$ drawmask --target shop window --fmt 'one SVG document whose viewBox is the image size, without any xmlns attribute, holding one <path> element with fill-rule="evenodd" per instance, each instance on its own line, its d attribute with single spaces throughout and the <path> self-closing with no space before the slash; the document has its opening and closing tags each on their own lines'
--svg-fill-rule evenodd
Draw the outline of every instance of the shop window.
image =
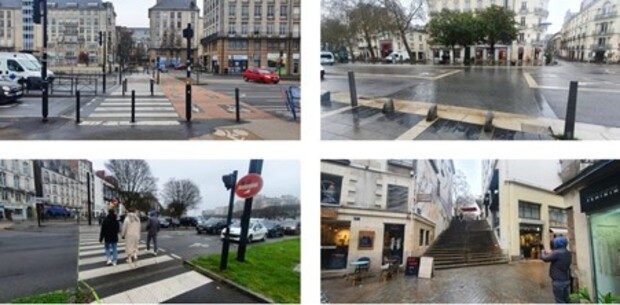
<svg viewBox="0 0 620 305">
<path fill-rule="evenodd" d="M 339 204 L 340 202 L 341 191 L 342 183 L 342 176 L 338 176 L 329 174 L 321 173 L 321 203 L 334 204 Z"/>
<path fill-rule="evenodd" d="M 521 201 L 519 201 L 519 216 L 520 218 L 529 219 L 534 219 L 539 220 L 540 218 L 540 205 L 538 204 Z"/>
<path fill-rule="evenodd" d="M 387 209 L 391 211 L 397 211 L 406 212 L 408 209 L 408 194 L 409 192 L 407 187 L 400 186 L 396 185 L 388 185 L 387 200 Z"/>
<path fill-rule="evenodd" d="M 566 210 L 550 207 L 549 210 L 549 225 L 553 227 L 566 227 L 567 225 L 567 214 Z"/>
<path fill-rule="evenodd" d="M 620 206 L 610 210 L 590 215 L 590 235 L 592 239 L 592 245 L 595 281 L 595 285 L 596 291 L 593 295 L 602 295 L 611 292 L 617 294 L 620 289 L 620 255 L 618 255 L 618 249 L 620 249 Z"/>
<path fill-rule="evenodd" d="M 345 269 L 347 266 L 350 232 L 350 222 L 332 221 L 323 221 L 321 225 L 321 270 L 330 270 Z"/>
</svg>

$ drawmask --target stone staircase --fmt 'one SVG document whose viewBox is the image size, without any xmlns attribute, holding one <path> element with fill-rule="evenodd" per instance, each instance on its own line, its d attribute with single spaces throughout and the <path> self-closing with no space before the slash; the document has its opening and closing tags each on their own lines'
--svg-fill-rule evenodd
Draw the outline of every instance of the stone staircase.
<svg viewBox="0 0 620 305">
<path fill-rule="evenodd" d="M 503 264 L 508 263 L 507 257 L 501 250 L 493 233 L 486 220 L 463 220 L 453 219 L 450 225 L 438 238 L 426 252 L 424 256 L 430 256 L 434 258 L 434 263 L 435 269 L 444 269 L 495 264 Z"/>
</svg>

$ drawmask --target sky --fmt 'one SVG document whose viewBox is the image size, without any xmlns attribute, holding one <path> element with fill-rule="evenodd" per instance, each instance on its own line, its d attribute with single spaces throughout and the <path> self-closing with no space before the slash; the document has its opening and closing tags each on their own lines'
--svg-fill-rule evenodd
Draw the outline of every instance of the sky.
<svg viewBox="0 0 620 305">
<path fill-rule="evenodd" d="M 159 191 L 163 190 L 163 186 L 170 178 L 181 179 L 190 179 L 199 186 L 202 199 L 197 208 L 190 214 L 194 215 L 199 213 L 203 210 L 228 205 L 229 193 L 225 188 L 220 178 L 224 175 L 229 174 L 238 169 L 238 179 L 248 173 L 249 160 L 224 161 L 220 160 L 181 160 L 177 161 L 161 160 L 147 160 L 151 168 L 151 172 L 158 180 Z M 260 194 L 272 197 L 278 197 L 282 195 L 292 195 L 300 198 L 300 166 L 298 161 L 265 160 L 263 164 L 263 174 L 264 185 Z M 93 160 L 94 171 L 105 169 L 105 160 Z"/>
<path fill-rule="evenodd" d="M 113 3 L 117 17 L 117 25 L 129 27 L 149 27 L 148 10 L 149 8 L 155 5 L 156 0 L 103 0 Z M 197 0 L 197 4 L 201 10 L 201 15 L 202 13 L 203 0 Z"/>
<path fill-rule="evenodd" d="M 550 0 L 549 7 L 549 15 L 548 20 L 551 24 L 548 29 L 548 34 L 553 34 L 559 32 L 561 28 L 563 21 L 567 11 L 575 12 L 579 11 L 581 0 Z"/>
<path fill-rule="evenodd" d="M 475 196 L 480 196 L 482 193 L 482 160 L 454 160 L 455 168 L 457 172 L 462 171 L 465 175 L 469 184 L 471 193 Z"/>
</svg>

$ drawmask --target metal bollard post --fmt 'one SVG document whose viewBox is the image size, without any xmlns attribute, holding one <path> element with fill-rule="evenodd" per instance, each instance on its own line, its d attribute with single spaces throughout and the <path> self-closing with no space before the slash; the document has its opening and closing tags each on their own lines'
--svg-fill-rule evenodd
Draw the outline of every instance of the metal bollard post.
<svg viewBox="0 0 620 305">
<path fill-rule="evenodd" d="M 150 79 L 150 90 L 151 96 L 154 96 L 154 80 L 152 79 Z"/>
<path fill-rule="evenodd" d="M 103 73 L 103 80 L 102 91 L 105 95 L 106 91 L 106 84 L 107 86 L 106 79 L 106 73 Z"/>
<path fill-rule="evenodd" d="M 240 121 L 240 99 L 239 88 L 235 88 L 235 97 L 236 115 L 236 122 L 239 123 Z"/>
<path fill-rule="evenodd" d="M 157 83 L 159 86 L 160 82 L 160 72 L 158 68 L 157 73 Z"/>
<path fill-rule="evenodd" d="M 76 91 L 76 122 L 78 125 L 81 121 L 80 116 L 81 107 L 80 96 L 80 90 Z"/>
<path fill-rule="evenodd" d="M 191 99 L 192 91 L 191 83 L 188 81 L 186 84 L 186 118 L 187 122 L 190 122 L 191 121 L 192 111 Z"/>
<path fill-rule="evenodd" d="M 131 97 L 131 123 L 135 123 L 135 101 L 136 103 L 135 96 L 135 90 L 132 90 Z"/>
<path fill-rule="evenodd" d="M 569 94 L 565 121 L 564 140 L 574 140 L 574 135 L 576 119 L 576 111 L 578 91 L 578 81 L 571 81 L 570 84 Z"/>
<path fill-rule="evenodd" d="M 353 71 L 349 71 L 348 74 L 349 85 L 350 93 L 351 106 L 353 107 L 357 107 L 358 105 L 357 93 L 356 88 L 355 76 Z"/>
</svg>

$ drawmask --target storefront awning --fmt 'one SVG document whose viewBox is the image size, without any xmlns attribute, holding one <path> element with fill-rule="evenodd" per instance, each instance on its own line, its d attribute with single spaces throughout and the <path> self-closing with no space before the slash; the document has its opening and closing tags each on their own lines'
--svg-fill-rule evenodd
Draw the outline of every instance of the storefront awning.
<svg viewBox="0 0 620 305">
<path fill-rule="evenodd" d="M 568 229 L 562 228 L 550 228 L 551 233 L 555 234 L 559 234 L 564 235 L 568 234 Z"/>
</svg>

